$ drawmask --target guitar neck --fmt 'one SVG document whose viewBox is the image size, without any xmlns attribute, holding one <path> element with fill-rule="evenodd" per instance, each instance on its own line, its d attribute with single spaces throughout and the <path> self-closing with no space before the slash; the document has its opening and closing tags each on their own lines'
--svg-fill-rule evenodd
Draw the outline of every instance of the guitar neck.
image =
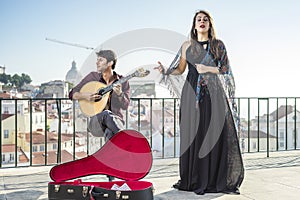
<svg viewBox="0 0 300 200">
<path fill-rule="evenodd" d="M 134 74 L 134 73 L 127 76 L 122 78 L 110 85 L 106 87 L 99 90 L 98 94 L 100 95 L 104 95 L 109 92 L 113 90 L 113 87 L 117 84 L 121 84 L 127 81 L 135 76 Z"/>
</svg>

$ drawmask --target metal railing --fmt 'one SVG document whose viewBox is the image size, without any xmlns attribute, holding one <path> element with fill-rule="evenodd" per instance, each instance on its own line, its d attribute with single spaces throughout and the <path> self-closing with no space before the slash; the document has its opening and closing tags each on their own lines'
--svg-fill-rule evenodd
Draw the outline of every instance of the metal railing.
<svg viewBox="0 0 300 200">
<path fill-rule="evenodd" d="M 11 167 L 45 165 L 51 165 L 77 159 L 93 153 L 99 149 L 104 143 L 103 138 L 96 138 L 87 133 L 88 118 L 82 115 L 76 102 L 65 98 L 56 98 L 52 99 L 0 99 L 0 113 L 2 113 L 0 127 L 0 168 Z M 299 103 L 300 97 L 270 97 L 266 98 L 252 97 L 241 97 L 235 99 L 237 106 L 237 113 L 239 117 L 238 135 L 240 140 L 240 146 L 243 153 L 260 152 L 266 152 L 268 157 L 270 152 L 277 151 L 295 150 L 300 149 L 300 120 L 297 120 L 298 111 L 297 106 Z M 126 128 L 138 130 L 147 138 L 152 149 L 154 158 L 178 157 L 180 139 L 179 134 L 180 130 L 179 123 L 179 99 L 169 98 L 132 98 L 129 109 L 124 113 Z"/>
</svg>

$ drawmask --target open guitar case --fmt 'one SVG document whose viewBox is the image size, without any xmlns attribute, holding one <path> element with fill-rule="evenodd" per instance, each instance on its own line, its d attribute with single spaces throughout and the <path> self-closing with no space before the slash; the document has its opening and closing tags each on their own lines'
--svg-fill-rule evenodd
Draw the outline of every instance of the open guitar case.
<svg viewBox="0 0 300 200">
<path fill-rule="evenodd" d="M 153 200 L 153 183 L 146 181 L 141 181 L 150 171 L 152 164 L 152 156 L 151 149 L 147 140 L 141 133 L 133 130 L 123 130 L 114 135 L 103 147 L 93 154 L 85 158 L 69 162 L 54 166 L 50 171 L 50 176 L 53 181 L 48 183 L 48 200 L 56 200 L 60 199 L 69 200 L 81 199 L 86 200 L 110 200 L 114 199 L 147 200 Z M 99 174 L 112 176 L 122 180 L 107 182 L 84 182 L 78 178 L 90 175 L 99 175 Z"/>
</svg>

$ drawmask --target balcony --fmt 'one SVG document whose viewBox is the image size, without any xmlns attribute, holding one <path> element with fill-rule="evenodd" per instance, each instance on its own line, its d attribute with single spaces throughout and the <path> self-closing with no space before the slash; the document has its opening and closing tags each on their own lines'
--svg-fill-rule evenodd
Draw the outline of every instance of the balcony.
<svg viewBox="0 0 300 200">
<path fill-rule="evenodd" d="M 53 165 L 82 158 L 92 154 L 104 145 L 104 139 L 91 136 L 86 129 L 89 119 L 81 114 L 77 103 L 66 99 L 60 98 L 56 99 L 0 99 L 1 120 L 0 129 L 0 174 L 3 181 L 0 192 L 0 199 L 8 197 L 26 189 L 28 195 L 36 195 L 32 191 L 40 191 L 38 199 L 47 198 L 47 184 L 50 180 L 48 174 L 50 169 Z M 300 149 L 300 122 L 298 117 L 299 113 L 297 106 L 300 98 L 296 97 L 248 98 L 235 98 L 239 119 L 238 134 L 246 168 L 246 176 L 242 188 L 243 198 L 247 199 L 249 194 L 254 195 L 256 189 L 262 196 L 264 187 L 268 192 L 272 191 L 277 194 L 274 198 L 283 194 L 293 196 L 292 191 L 299 196 L 300 155 L 298 150 Z M 157 199 L 168 199 L 175 194 L 183 199 L 188 194 L 171 190 L 170 186 L 178 180 L 179 135 L 179 100 L 171 98 L 132 98 L 130 108 L 124 113 L 127 129 L 134 129 L 139 131 L 147 138 L 152 149 L 154 161 L 152 169 L 146 179 L 157 185 Z M 15 183 L 20 176 L 24 178 L 20 181 L 26 185 L 17 190 Z M 224 199 L 238 199 L 242 196 L 234 197 L 225 195 Z M 273 190 L 263 184 L 275 184 Z M 221 198 L 220 194 L 213 194 L 211 198 Z M 280 180 L 280 173 L 285 173 L 284 178 Z M 249 178 L 250 174 L 256 177 L 253 179 Z M 299 174 L 292 173 L 290 168 Z M 290 178 L 290 182 L 283 180 Z M 260 175 L 266 178 L 261 180 Z M 98 180 L 105 179 L 101 176 Z M 36 186 L 41 187 L 36 190 Z"/>
<path fill-rule="evenodd" d="M 99 149 L 104 143 L 104 139 L 94 137 L 87 132 L 87 126 L 89 119 L 81 113 L 78 104 L 67 99 L 59 98 L 55 99 L 0 99 L 0 112 L 3 113 L 1 117 L 0 131 L 0 168 L 12 167 L 44 165 L 51 165 L 81 158 L 90 155 Z M 299 103 L 299 98 L 293 97 L 286 97 L 284 98 L 277 97 L 273 98 L 236 98 L 237 112 L 239 119 L 238 134 L 240 141 L 240 146 L 243 153 L 264 152 L 268 158 L 270 152 L 279 151 L 296 150 L 300 149 L 300 119 L 296 116 L 300 114 L 296 107 Z M 124 112 L 126 129 L 132 129 L 137 130 L 143 134 L 148 140 L 153 152 L 154 159 L 167 158 L 177 158 L 179 155 L 179 144 L 180 140 L 179 135 L 179 100 L 171 98 L 133 98 L 128 110 Z"/>
</svg>

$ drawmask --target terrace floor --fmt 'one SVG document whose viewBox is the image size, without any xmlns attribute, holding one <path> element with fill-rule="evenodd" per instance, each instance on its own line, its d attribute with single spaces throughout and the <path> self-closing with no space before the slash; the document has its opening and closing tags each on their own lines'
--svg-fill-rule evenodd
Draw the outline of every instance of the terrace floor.
<svg viewBox="0 0 300 200">
<path fill-rule="evenodd" d="M 149 174 L 143 180 L 149 181 L 153 183 L 155 189 L 154 200 L 163 200 L 167 199 L 174 200 L 190 199 L 188 200 L 199 199 L 238 200 L 249 200 L 255 199 L 259 200 L 272 199 L 272 200 L 283 199 L 295 200 L 300 198 L 300 151 L 283 151 L 281 152 L 270 152 L 270 157 L 265 153 L 247 153 L 243 154 L 245 169 L 245 178 L 240 189 L 241 195 L 217 193 L 214 194 L 196 195 L 192 192 L 187 192 L 175 190 L 171 187 L 178 179 L 178 158 L 160 159 L 154 159 L 152 168 Z M 4 168 L 0 169 L 0 200 L 16 200 L 20 199 L 25 200 L 48 199 L 48 189 L 47 185 L 51 180 L 49 176 L 49 171 L 52 166 L 45 166 L 41 167 L 31 167 L 9 168 Z M 84 181 L 107 181 L 106 176 L 100 175 L 81 178 Z"/>
</svg>

